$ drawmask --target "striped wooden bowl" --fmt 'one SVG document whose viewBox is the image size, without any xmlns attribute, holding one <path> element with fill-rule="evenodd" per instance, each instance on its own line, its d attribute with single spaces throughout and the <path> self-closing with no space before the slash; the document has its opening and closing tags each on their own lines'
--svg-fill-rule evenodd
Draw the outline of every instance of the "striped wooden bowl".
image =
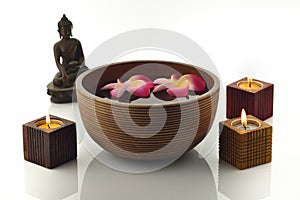
<svg viewBox="0 0 300 200">
<path fill-rule="evenodd" d="M 102 66 L 89 70 L 77 78 L 76 85 L 77 100 L 82 120 L 87 132 L 96 143 L 106 150 L 122 157 L 133 159 L 146 160 L 164 159 L 179 156 L 192 149 L 204 139 L 210 129 L 216 113 L 219 95 L 219 80 L 214 74 L 206 70 L 186 64 L 166 61 L 130 61 Z M 202 76 L 207 85 L 208 91 L 200 95 L 192 95 L 187 98 L 161 100 L 154 97 L 149 100 L 140 99 L 136 100 L 131 97 L 124 101 L 112 100 L 106 97 L 101 93 L 100 88 L 109 83 L 114 82 L 119 78 L 124 81 L 133 75 L 140 74 L 146 75 L 152 80 L 163 77 L 169 77 L 175 73 L 180 75 L 187 74 L 194 74 Z"/>
</svg>

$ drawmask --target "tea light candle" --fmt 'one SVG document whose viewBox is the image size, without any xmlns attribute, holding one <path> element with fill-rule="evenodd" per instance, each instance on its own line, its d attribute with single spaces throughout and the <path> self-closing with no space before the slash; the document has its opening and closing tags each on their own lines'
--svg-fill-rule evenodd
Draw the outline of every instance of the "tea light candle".
<svg viewBox="0 0 300 200">
<path fill-rule="evenodd" d="M 239 169 L 243 169 L 271 162 L 272 156 L 272 126 L 256 118 L 251 115 L 246 115 L 245 110 L 240 118 L 230 119 L 226 121 L 220 123 L 220 128 L 219 147 L 219 157 L 233 165 Z"/>
<path fill-rule="evenodd" d="M 246 109 L 242 109 L 241 114 L 241 119 L 238 119 L 231 122 L 231 125 L 237 129 L 242 130 L 252 130 L 258 128 L 260 125 L 259 121 L 252 119 L 248 120 L 247 117 L 245 110 Z"/>
<path fill-rule="evenodd" d="M 255 80 L 251 78 L 244 78 L 228 85 L 227 84 L 226 93 L 226 117 L 230 119 L 233 118 L 239 117 L 242 108 L 245 108 L 249 114 L 254 116 L 262 120 L 264 120 L 272 116 L 273 116 L 273 97 L 274 85 L 260 80 Z"/>
<path fill-rule="evenodd" d="M 49 114 L 46 116 L 46 120 L 41 120 L 37 122 L 36 121 L 36 125 L 38 128 L 45 129 L 53 129 L 61 127 L 63 124 L 64 123 L 60 120 L 54 119 L 50 119 L 50 115 Z"/>
<path fill-rule="evenodd" d="M 238 87 L 242 89 L 249 90 L 254 90 L 259 89 L 264 85 L 261 82 L 257 81 L 253 81 L 253 79 L 248 77 L 247 80 L 248 81 L 239 81 L 237 84 Z"/>
<path fill-rule="evenodd" d="M 49 115 L 48 116 L 37 119 L 27 123 L 23 125 L 23 141 L 24 159 L 28 161 L 42 166 L 50 169 L 74 159 L 77 157 L 76 127 L 74 122 L 61 118 L 51 115 L 51 119 Z"/>
</svg>

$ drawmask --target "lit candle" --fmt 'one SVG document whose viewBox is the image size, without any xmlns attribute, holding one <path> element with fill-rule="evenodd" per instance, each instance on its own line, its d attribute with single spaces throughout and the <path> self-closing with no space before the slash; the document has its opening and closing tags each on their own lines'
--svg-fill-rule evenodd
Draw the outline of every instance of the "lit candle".
<svg viewBox="0 0 300 200">
<path fill-rule="evenodd" d="M 237 86 L 242 89 L 250 90 L 254 90 L 259 89 L 264 85 L 262 83 L 257 81 L 253 81 L 253 79 L 251 78 L 247 78 L 247 81 L 241 81 L 237 83 Z"/>
<path fill-rule="evenodd" d="M 239 169 L 244 169 L 262 164 L 271 162 L 272 158 L 272 126 L 251 115 L 246 115 L 246 112 L 243 110 L 240 117 L 220 122 L 219 127 L 220 132 L 219 143 L 219 157 L 224 160 L 230 163 Z"/>
<path fill-rule="evenodd" d="M 243 107 L 247 111 L 248 115 L 252 115 L 260 119 L 260 120 L 264 120 L 272 116 L 273 116 L 273 102 L 274 84 L 255 79 L 245 77 L 230 84 L 226 88 L 226 117 L 230 119 L 240 117 L 240 113 Z"/>
<path fill-rule="evenodd" d="M 23 131 L 23 141 L 24 159 L 47 168 L 51 169 L 59 165 L 74 159 L 77 157 L 76 127 L 74 122 L 53 115 L 49 116 L 49 115 L 34 120 L 22 125 Z"/>
<path fill-rule="evenodd" d="M 53 129 L 61 127 L 63 123 L 62 121 L 55 119 L 50 119 L 49 113 L 46 117 L 46 120 L 42 120 L 37 122 L 36 126 L 39 128 L 46 129 Z"/>
<path fill-rule="evenodd" d="M 249 119 L 248 121 L 247 116 L 245 110 L 246 109 L 242 109 L 241 114 L 241 118 L 236 120 L 232 121 L 231 125 L 237 129 L 242 130 L 252 130 L 258 128 L 260 126 L 260 122 L 256 120 L 252 119 Z"/>
</svg>

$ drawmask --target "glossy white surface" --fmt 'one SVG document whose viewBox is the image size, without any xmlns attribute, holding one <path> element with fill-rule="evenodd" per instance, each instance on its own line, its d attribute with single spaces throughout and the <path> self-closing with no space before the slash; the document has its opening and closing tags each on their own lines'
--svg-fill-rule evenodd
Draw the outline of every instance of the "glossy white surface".
<svg viewBox="0 0 300 200">
<path fill-rule="evenodd" d="M 113 0 L 91 1 L 42 1 L 29 0 L 5 2 L 0 8 L 1 32 L 0 42 L 2 69 L 0 82 L 1 88 L 0 108 L 1 112 L 1 132 L 0 155 L 1 159 L 0 172 L 2 186 L 0 199 L 65 199 L 69 200 L 86 199 L 215 199 L 223 200 L 232 199 L 299 199 L 300 179 L 299 165 L 300 139 L 298 127 L 299 121 L 299 72 L 300 61 L 299 57 L 300 37 L 300 6 L 298 1 L 289 0 L 285 1 L 252 0 L 242 1 L 231 0 L 224 2 L 219 0 L 211 2 L 201 0 L 173 1 L 169 0 L 163 1 Z M 74 119 L 72 104 L 59 105 L 51 104 L 46 93 L 46 86 L 52 79 L 57 70 L 54 61 L 53 44 L 60 39 L 57 30 L 57 23 L 64 12 L 74 24 L 73 36 L 81 40 L 86 58 L 101 43 L 122 32 L 144 27 L 169 29 L 185 35 L 199 44 L 207 53 L 216 65 L 222 80 L 224 91 L 226 85 L 246 76 L 273 83 L 275 87 L 274 100 L 274 116 L 266 121 L 273 125 L 273 159 L 272 163 L 241 171 L 218 159 L 217 147 L 204 159 L 200 159 L 197 152 L 202 150 L 198 148 L 167 168 L 149 174 L 131 174 L 115 171 L 94 160 L 81 144 L 78 144 L 78 159 L 61 166 L 52 171 L 27 162 L 23 160 L 22 124 L 43 116 L 48 112 L 69 119 Z M 121 59 L 176 59 L 171 55 L 167 55 L 161 52 L 137 52 Z M 222 97 L 220 104 L 225 106 L 226 100 Z M 213 125 L 217 129 L 218 121 Z"/>
</svg>

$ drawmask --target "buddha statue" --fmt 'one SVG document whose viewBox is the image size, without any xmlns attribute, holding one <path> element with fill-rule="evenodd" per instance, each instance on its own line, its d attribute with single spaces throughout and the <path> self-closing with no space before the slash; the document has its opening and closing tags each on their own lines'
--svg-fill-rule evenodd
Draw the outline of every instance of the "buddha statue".
<svg viewBox="0 0 300 200">
<path fill-rule="evenodd" d="M 63 103 L 72 102 L 72 98 L 74 86 L 75 81 L 77 76 L 88 69 L 84 64 L 84 55 L 80 41 L 76 38 L 72 38 L 72 31 L 73 25 L 71 21 L 64 15 L 58 23 L 58 30 L 61 40 L 54 44 L 54 52 L 55 62 L 57 67 L 59 71 L 54 77 L 52 82 L 48 84 L 48 94 L 51 95 L 51 101 L 55 103 Z"/>
</svg>

